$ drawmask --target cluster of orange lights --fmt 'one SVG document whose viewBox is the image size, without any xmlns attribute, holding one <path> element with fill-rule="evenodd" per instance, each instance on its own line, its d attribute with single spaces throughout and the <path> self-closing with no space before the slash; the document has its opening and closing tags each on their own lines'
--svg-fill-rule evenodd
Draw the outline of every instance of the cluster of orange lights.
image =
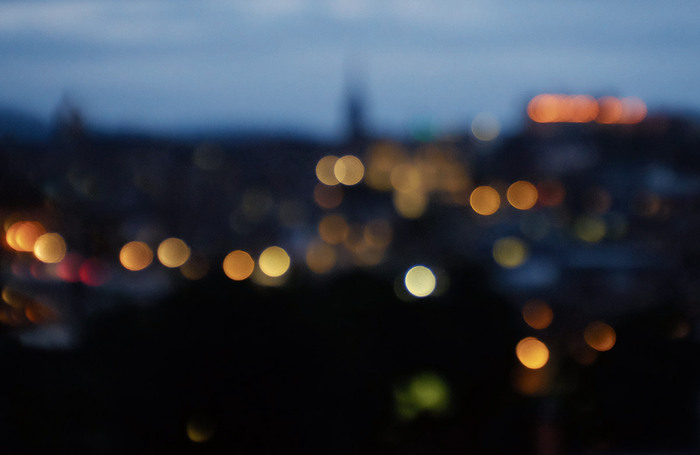
<svg viewBox="0 0 700 455">
<path fill-rule="evenodd" d="M 65 240 L 59 233 L 49 232 L 41 222 L 25 220 L 9 220 L 5 224 L 4 245 L 11 250 L 20 253 L 31 253 L 38 262 L 29 263 L 20 258 L 12 263 L 12 271 L 17 276 L 30 276 L 36 279 L 58 279 L 67 282 L 81 282 L 89 286 L 99 286 L 107 282 L 109 278 L 109 267 L 98 258 L 86 258 L 76 252 L 69 252 Z"/>
<path fill-rule="evenodd" d="M 539 123 L 584 123 L 595 122 L 603 124 L 635 124 L 641 122 L 647 116 L 647 108 L 643 101 L 634 97 L 620 98 L 607 96 L 596 99 L 588 95 L 541 94 L 534 97 L 529 103 L 527 109 L 528 116 L 533 121 Z"/>
<path fill-rule="evenodd" d="M 34 221 L 18 221 L 13 223 L 6 229 L 5 240 L 8 246 L 13 250 L 20 252 L 28 252 L 33 253 L 35 257 L 43 263 L 52 264 L 58 263 L 62 261 L 66 254 L 66 244 L 60 234 L 54 233 L 47 233 L 46 229 L 40 222 Z"/>
<path fill-rule="evenodd" d="M 550 351 L 548 346 L 537 337 L 529 336 L 518 341 L 515 350 L 516 355 L 521 365 L 527 369 L 517 372 L 515 387 L 522 392 L 530 395 L 545 392 L 550 378 L 544 373 L 535 375 L 526 371 L 543 369 L 548 363 L 550 359 Z M 610 325 L 601 321 L 593 321 L 586 326 L 582 338 L 572 338 L 570 344 L 572 353 L 578 362 L 587 365 L 594 361 L 598 353 L 608 351 L 616 345 L 616 332 Z M 524 306 L 522 310 L 522 316 L 525 323 L 531 328 L 537 330 L 547 329 L 553 321 L 554 314 L 551 307 L 544 301 L 540 299 L 530 299 Z"/>
<path fill-rule="evenodd" d="M 208 272 L 208 265 L 205 259 L 199 255 L 193 253 L 187 244 L 181 239 L 172 237 L 162 241 L 157 248 L 156 256 L 161 264 L 169 268 L 180 268 L 181 273 L 188 279 L 200 279 Z M 138 241 L 131 241 L 124 245 L 120 252 L 119 259 L 124 268 L 131 271 L 140 271 L 150 266 L 154 258 L 153 250 L 144 242 Z M 223 261 L 222 266 L 225 275 L 232 280 L 237 281 L 245 280 L 252 276 L 255 270 L 256 264 L 254 260 L 248 252 L 241 250 L 235 250 L 227 254 Z M 270 278 L 278 278 L 285 274 L 290 266 L 290 259 L 288 254 L 283 248 L 276 246 L 270 246 L 262 252 L 258 260 L 258 266 L 262 274 Z"/>
<path fill-rule="evenodd" d="M 544 181 L 535 185 L 527 181 L 517 181 L 510 185 L 505 193 L 506 199 L 511 206 L 519 210 L 528 210 L 532 208 L 537 204 L 546 207 L 553 207 L 562 203 L 565 196 L 565 190 L 562 184 L 556 181 Z M 484 185 L 475 188 L 471 193 L 469 199 L 469 203 L 472 209 L 480 215 L 488 216 L 497 212 L 501 206 L 501 196 L 498 190 L 492 186 Z"/>
</svg>

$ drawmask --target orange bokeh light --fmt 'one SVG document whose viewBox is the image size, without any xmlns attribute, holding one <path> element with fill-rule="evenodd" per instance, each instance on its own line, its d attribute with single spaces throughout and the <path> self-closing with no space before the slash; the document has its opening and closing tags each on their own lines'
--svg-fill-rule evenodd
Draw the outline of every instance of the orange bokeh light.
<svg viewBox="0 0 700 455">
<path fill-rule="evenodd" d="M 600 321 L 596 321 L 587 326 L 584 332 L 584 339 L 588 345 L 597 351 L 602 352 L 612 349 L 616 342 L 616 331 L 609 325 Z"/>
<path fill-rule="evenodd" d="M 497 191 L 493 187 L 487 186 L 479 186 L 473 190 L 470 196 L 470 205 L 475 212 L 481 215 L 491 215 L 499 209 L 500 205 L 500 197 Z"/>
<path fill-rule="evenodd" d="M 550 355 L 549 350 L 546 345 L 535 337 L 526 337 L 519 342 L 516 347 L 516 355 L 520 362 L 526 367 L 530 369 L 538 369 L 543 367 L 547 364 Z"/>
<path fill-rule="evenodd" d="M 527 210 L 531 208 L 536 204 L 538 197 L 538 193 L 536 188 L 532 183 L 525 181 L 517 181 L 510 186 L 507 191 L 507 198 L 509 203 L 515 208 L 521 210 Z"/>
<path fill-rule="evenodd" d="M 522 313 L 523 318 L 528 325 L 533 328 L 539 330 L 547 328 L 551 323 L 553 319 L 553 312 L 550 306 L 545 301 L 534 299 L 527 302 L 523 308 Z"/>
<path fill-rule="evenodd" d="M 46 233 L 46 230 L 41 223 L 32 221 L 19 221 L 14 223 L 7 229 L 6 236 L 6 242 L 13 250 L 24 252 L 32 252 L 34 248 L 35 243 L 39 237 Z"/>
<path fill-rule="evenodd" d="M 603 97 L 598 100 L 599 106 L 599 112 L 596 121 L 602 124 L 612 124 L 617 123 L 621 120 L 623 113 L 623 106 L 621 101 L 617 98 L 608 96 L 609 97 Z"/>
<path fill-rule="evenodd" d="M 237 281 L 241 281 L 246 279 L 253 273 L 255 264 L 253 259 L 247 252 L 240 250 L 236 250 L 229 253 L 225 258 L 223 262 L 223 269 L 225 274 L 231 279 Z"/>
</svg>

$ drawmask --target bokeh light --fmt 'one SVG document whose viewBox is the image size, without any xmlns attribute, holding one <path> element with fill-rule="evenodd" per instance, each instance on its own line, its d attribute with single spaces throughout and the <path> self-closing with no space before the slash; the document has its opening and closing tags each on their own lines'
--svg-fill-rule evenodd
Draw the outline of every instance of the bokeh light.
<svg viewBox="0 0 700 455">
<path fill-rule="evenodd" d="M 206 276 L 209 271 L 209 260 L 201 253 L 192 253 L 187 261 L 179 269 L 182 275 L 189 280 L 199 280 Z"/>
<path fill-rule="evenodd" d="M 29 321 L 35 324 L 43 324 L 56 322 L 59 318 L 59 314 L 56 309 L 46 304 L 34 301 L 28 302 L 24 309 L 24 314 Z"/>
<path fill-rule="evenodd" d="M 319 181 L 324 184 L 329 186 L 338 185 L 340 181 L 336 178 L 334 169 L 337 162 L 339 158 L 333 155 L 327 155 L 319 160 L 316 166 L 316 175 Z"/>
<path fill-rule="evenodd" d="M 506 237 L 498 240 L 494 243 L 492 254 L 497 264 L 505 268 L 516 268 L 523 264 L 527 258 L 528 254 L 528 249 L 525 243 L 520 239 L 513 237 Z"/>
<path fill-rule="evenodd" d="M 609 325 L 600 321 L 595 321 L 587 326 L 584 331 L 584 339 L 589 346 L 597 351 L 602 352 L 612 349 L 616 342 L 616 331 Z"/>
<path fill-rule="evenodd" d="M 317 205 L 325 209 L 332 209 L 338 207 L 343 200 L 344 195 L 342 187 L 338 186 L 329 186 L 319 182 L 314 188 L 313 197 Z"/>
<path fill-rule="evenodd" d="M 427 195 L 423 191 L 417 190 L 412 192 L 394 191 L 392 200 L 395 210 L 402 218 L 413 219 L 423 216 L 428 206 L 429 200 Z"/>
<path fill-rule="evenodd" d="M 239 250 L 229 252 L 223 261 L 223 270 L 227 277 L 236 281 L 241 281 L 247 279 L 253 273 L 255 264 L 253 258 L 246 251 Z"/>
<path fill-rule="evenodd" d="M 601 241 L 606 236 L 606 225 L 604 220 L 598 217 L 584 215 L 577 218 L 574 223 L 573 227 L 574 233 L 578 238 L 586 242 L 593 243 Z"/>
<path fill-rule="evenodd" d="M 165 267 L 174 268 L 182 266 L 189 258 L 191 253 L 190 249 L 184 241 L 175 237 L 163 240 L 158 247 L 157 254 L 159 260 Z"/>
<path fill-rule="evenodd" d="M 57 263 L 62 261 L 65 257 L 67 248 L 63 237 L 57 233 L 46 233 L 39 237 L 34 244 L 34 254 L 36 258 L 45 263 Z"/>
<path fill-rule="evenodd" d="M 521 394 L 529 396 L 542 396 L 546 395 L 551 391 L 552 385 L 552 374 L 551 369 L 546 364 L 544 368 L 532 369 L 520 366 L 516 369 L 514 380 L 514 387 Z"/>
<path fill-rule="evenodd" d="M 542 206 L 549 207 L 554 207 L 562 204 L 565 198 L 566 192 L 565 188 L 562 183 L 556 180 L 544 180 L 546 181 L 539 182 L 536 187 L 538 196 L 538 201 Z"/>
<path fill-rule="evenodd" d="M 407 193 L 417 192 L 423 190 L 423 175 L 418 167 L 410 163 L 402 163 L 393 168 L 390 175 L 390 181 L 393 188 L 396 191 Z"/>
<path fill-rule="evenodd" d="M 446 381 L 439 375 L 433 372 L 425 372 L 417 374 L 412 377 L 404 384 L 394 389 L 394 395 L 398 417 L 405 420 L 409 420 L 415 418 L 422 412 L 426 412 L 436 416 L 443 414 L 449 409 L 450 403 L 450 390 Z"/>
<path fill-rule="evenodd" d="M 142 270 L 149 266 L 153 259 L 153 253 L 150 247 L 143 242 L 137 241 L 133 241 L 124 245 L 120 251 L 119 258 L 122 266 L 129 270 L 134 271 Z"/>
<path fill-rule="evenodd" d="M 622 119 L 623 113 L 623 105 L 621 101 L 615 97 L 607 96 L 608 97 L 603 97 L 598 100 L 599 112 L 595 120 L 599 123 L 604 124 L 612 124 L 617 123 Z"/>
<path fill-rule="evenodd" d="M 621 100 L 623 110 L 620 122 L 626 124 L 635 124 L 644 120 L 647 114 L 647 108 L 645 104 L 641 99 L 634 97 L 628 97 Z"/>
<path fill-rule="evenodd" d="M 213 437 L 217 428 L 216 422 L 212 418 L 207 415 L 198 414 L 192 416 L 187 420 L 186 427 L 186 432 L 187 436 L 192 442 L 199 443 L 205 443 Z"/>
<path fill-rule="evenodd" d="M 606 96 L 596 100 L 588 95 L 569 95 L 541 94 L 533 98 L 528 105 L 527 110 L 530 119 L 538 123 L 566 122 L 577 123 L 585 123 L 595 121 L 602 124 L 633 124 L 641 122 L 646 117 L 647 111 L 645 103 L 638 98 L 630 97 L 621 99 L 611 96 Z"/>
<path fill-rule="evenodd" d="M 353 155 L 347 155 L 336 160 L 333 170 L 335 178 L 342 184 L 348 186 L 354 185 L 360 182 L 364 175 L 364 166 L 360 159 Z"/>
<path fill-rule="evenodd" d="M 110 271 L 108 266 L 99 259 L 92 257 L 94 258 L 89 258 L 82 262 L 79 268 L 78 272 L 81 282 L 89 286 L 95 287 L 100 286 L 108 282 L 110 277 Z"/>
<path fill-rule="evenodd" d="M 11 225 L 7 231 L 6 236 L 6 240 L 9 246 L 17 251 L 28 252 L 32 252 L 34 248 L 34 244 L 40 236 L 46 233 L 44 226 L 41 223 L 32 221 L 19 221 Z"/>
<path fill-rule="evenodd" d="M 491 113 L 487 112 L 481 112 L 473 120 L 471 124 L 471 131 L 478 140 L 487 142 L 496 139 L 500 133 L 500 123 L 498 117 Z"/>
<path fill-rule="evenodd" d="M 331 245 L 343 243 L 347 237 L 349 232 L 349 226 L 345 218 L 339 214 L 330 214 L 325 216 L 319 221 L 318 228 L 319 235 L 323 241 Z"/>
<path fill-rule="evenodd" d="M 431 269 L 421 265 L 417 265 L 408 270 L 405 275 L 404 282 L 407 290 L 415 297 L 426 297 L 434 292 L 436 285 L 436 278 Z"/>
<path fill-rule="evenodd" d="M 573 110 L 570 116 L 570 121 L 577 123 L 586 123 L 594 121 L 598 114 L 599 108 L 597 101 L 591 95 L 576 95 L 570 98 L 573 103 Z"/>
<path fill-rule="evenodd" d="M 63 260 L 58 263 L 56 267 L 56 275 L 65 282 L 80 282 L 79 271 L 80 266 L 84 260 L 83 256 L 74 252 L 66 254 Z"/>
<path fill-rule="evenodd" d="M 335 265 L 337 260 L 335 250 L 332 246 L 320 241 L 311 241 L 306 250 L 306 255 L 305 257 L 308 268 L 313 272 L 319 274 L 323 274 L 329 272 Z"/>
<path fill-rule="evenodd" d="M 532 328 L 540 330 L 549 327 L 553 319 L 553 312 L 550 306 L 542 300 L 538 299 L 532 299 L 525 303 L 522 311 L 522 315 L 525 322 Z"/>
<path fill-rule="evenodd" d="M 543 342 L 534 337 L 527 337 L 518 342 L 516 349 L 516 355 L 519 361 L 526 367 L 530 369 L 538 369 L 543 367 L 547 364 L 550 355 L 549 350 Z"/>
<path fill-rule="evenodd" d="M 393 230 L 390 223 L 384 219 L 379 218 L 370 221 L 365 225 L 363 233 L 366 242 L 373 247 L 382 249 L 388 247 L 392 240 Z"/>
<path fill-rule="evenodd" d="M 270 277 L 280 277 L 286 273 L 290 266 L 290 258 L 287 252 L 282 248 L 278 246 L 270 246 L 263 251 L 260 256 L 258 262 L 261 271 L 266 275 Z"/>
<path fill-rule="evenodd" d="M 366 184 L 371 188 L 381 191 L 388 191 L 392 189 L 391 176 L 392 171 L 399 165 L 407 160 L 401 148 L 397 145 L 389 143 L 379 143 L 371 147 L 368 153 L 365 180 Z"/>
<path fill-rule="evenodd" d="M 516 181 L 507 189 L 507 199 L 514 208 L 521 210 L 527 210 L 533 207 L 536 203 L 538 199 L 538 193 L 536 188 L 532 183 L 525 181 Z"/>
<path fill-rule="evenodd" d="M 497 190 L 490 186 L 479 186 L 473 190 L 470 196 L 470 205 L 475 212 L 481 215 L 492 215 L 500 208 L 500 197 Z"/>
</svg>

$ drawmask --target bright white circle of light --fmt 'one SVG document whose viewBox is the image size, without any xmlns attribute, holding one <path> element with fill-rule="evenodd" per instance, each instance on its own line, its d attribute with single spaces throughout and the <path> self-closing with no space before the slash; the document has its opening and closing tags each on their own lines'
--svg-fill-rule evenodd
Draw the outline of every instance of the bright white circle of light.
<svg viewBox="0 0 700 455">
<path fill-rule="evenodd" d="M 425 297 L 431 294 L 435 290 L 436 284 L 436 278 L 433 272 L 425 266 L 417 265 L 407 271 L 405 277 L 404 282 L 407 289 L 411 294 L 417 297 Z"/>
</svg>

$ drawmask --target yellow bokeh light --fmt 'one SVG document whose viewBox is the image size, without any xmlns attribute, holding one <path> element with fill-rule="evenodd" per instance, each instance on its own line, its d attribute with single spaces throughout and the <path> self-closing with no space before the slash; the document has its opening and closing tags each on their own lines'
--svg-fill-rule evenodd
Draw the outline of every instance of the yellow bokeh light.
<svg viewBox="0 0 700 455">
<path fill-rule="evenodd" d="M 527 259 L 528 251 L 526 244 L 520 239 L 513 237 L 506 237 L 496 241 L 493 248 L 493 256 L 497 264 L 505 268 L 515 268 L 520 266 Z"/>
<path fill-rule="evenodd" d="M 417 265 L 408 270 L 405 275 L 404 282 L 407 290 L 415 297 L 426 297 L 434 292 L 436 285 L 436 278 L 434 273 L 428 268 L 421 265 Z"/>
<path fill-rule="evenodd" d="M 339 157 L 331 155 L 327 155 L 319 160 L 316 166 L 316 175 L 319 181 L 324 184 L 330 186 L 337 185 L 339 182 L 335 175 L 334 169 Z"/>
<path fill-rule="evenodd" d="M 318 227 L 318 231 L 321 238 L 327 243 L 333 245 L 343 243 L 348 236 L 349 230 L 348 223 L 342 215 L 334 214 L 330 214 L 323 217 L 320 221 Z"/>
<path fill-rule="evenodd" d="M 470 205 L 475 212 L 481 215 L 491 215 L 499 209 L 500 205 L 500 197 L 497 190 L 489 186 L 479 186 L 473 190 L 470 196 Z"/>
<path fill-rule="evenodd" d="M 423 177 L 419 169 L 415 165 L 408 163 L 404 163 L 396 166 L 392 169 L 390 176 L 390 181 L 393 188 L 397 191 L 409 193 L 422 190 L 423 186 Z"/>
<path fill-rule="evenodd" d="M 441 411 L 447 407 L 449 396 L 447 385 L 441 377 L 433 373 L 424 373 L 413 378 L 409 385 L 409 393 L 418 407 L 424 409 L 437 410 Z"/>
<path fill-rule="evenodd" d="M 149 266 L 153 259 L 153 253 L 150 247 L 144 243 L 139 241 L 133 241 L 124 245 L 120 251 L 119 258 L 122 266 L 129 270 L 134 271 L 142 270 Z"/>
<path fill-rule="evenodd" d="M 212 438 L 216 431 L 216 424 L 212 419 L 207 416 L 201 415 L 196 415 L 189 418 L 186 424 L 186 434 L 191 441 L 198 443 L 203 443 Z"/>
<path fill-rule="evenodd" d="M 616 331 L 609 325 L 600 321 L 596 321 L 587 326 L 584 331 L 584 339 L 588 345 L 597 351 L 602 352 L 612 349 L 616 342 Z"/>
<path fill-rule="evenodd" d="M 232 280 L 239 281 L 247 279 L 254 272 L 254 261 L 251 256 L 247 252 L 240 250 L 236 250 L 229 253 L 225 258 L 223 262 L 223 269 L 225 274 Z"/>
<path fill-rule="evenodd" d="M 260 269 L 264 274 L 270 277 L 280 277 L 286 273 L 290 266 L 290 258 L 286 251 L 282 248 L 277 246 L 272 246 L 265 249 L 261 254 L 258 261 Z"/>
<path fill-rule="evenodd" d="M 404 154 L 398 145 L 383 143 L 374 145 L 369 151 L 367 158 L 367 166 L 365 178 L 366 184 L 371 188 L 382 191 L 387 191 L 392 189 L 390 177 L 392 170 L 398 165 L 406 160 Z"/>
<path fill-rule="evenodd" d="M 157 250 L 157 255 L 160 262 L 166 267 L 173 268 L 182 266 L 189 258 L 191 253 L 189 248 L 183 240 L 176 238 L 168 238 L 161 242 Z"/>
<path fill-rule="evenodd" d="M 336 265 L 336 256 L 335 249 L 326 243 L 318 241 L 313 241 L 308 245 L 305 256 L 307 265 L 312 272 L 319 274 L 327 273 Z"/>
<path fill-rule="evenodd" d="M 605 221 L 601 218 L 590 216 L 582 216 L 575 220 L 573 228 L 574 232 L 580 239 L 590 243 L 595 243 L 601 241 L 604 237 L 607 231 Z"/>
<path fill-rule="evenodd" d="M 418 191 L 407 192 L 395 191 L 393 194 L 393 204 L 398 214 L 404 218 L 413 219 L 421 217 L 426 211 L 429 201 L 428 196 L 423 191 L 417 190 Z"/>
<path fill-rule="evenodd" d="M 538 369 L 544 367 L 548 362 L 550 353 L 546 345 L 535 337 L 526 337 L 519 342 L 516 347 L 516 354 L 519 361 L 526 367 L 530 369 Z"/>
<path fill-rule="evenodd" d="M 45 263 L 59 263 L 65 256 L 67 247 L 65 242 L 61 235 L 57 233 L 48 233 L 40 236 L 34 244 L 34 254 L 36 258 Z"/>
<path fill-rule="evenodd" d="M 335 162 L 333 170 L 334 176 L 341 184 L 348 186 L 354 185 L 360 182 L 364 176 L 364 166 L 360 159 L 353 155 L 347 155 L 340 158 Z"/>
<path fill-rule="evenodd" d="M 538 193 L 536 188 L 532 183 L 525 181 L 518 181 L 509 186 L 507 193 L 507 198 L 509 203 L 515 208 L 521 210 L 527 210 L 533 207 L 536 203 L 538 199 Z"/>
<path fill-rule="evenodd" d="M 400 387 L 396 387 L 394 391 L 394 395 L 398 417 L 408 420 L 417 417 L 420 412 L 427 412 L 436 415 L 444 414 L 449 408 L 450 404 L 450 390 L 446 381 L 439 375 L 433 372 L 424 372 L 414 376 L 406 383 Z"/>
<path fill-rule="evenodd" d="M 550 306 L 544 301 L 538 299 L 534 299 L 527 302 L 524 306 L 522 312 L 523 320 L 531 327 L 535 329 L 545 329 L 550 325 L 553 319 L 553 312 Z"/>
</svg>

